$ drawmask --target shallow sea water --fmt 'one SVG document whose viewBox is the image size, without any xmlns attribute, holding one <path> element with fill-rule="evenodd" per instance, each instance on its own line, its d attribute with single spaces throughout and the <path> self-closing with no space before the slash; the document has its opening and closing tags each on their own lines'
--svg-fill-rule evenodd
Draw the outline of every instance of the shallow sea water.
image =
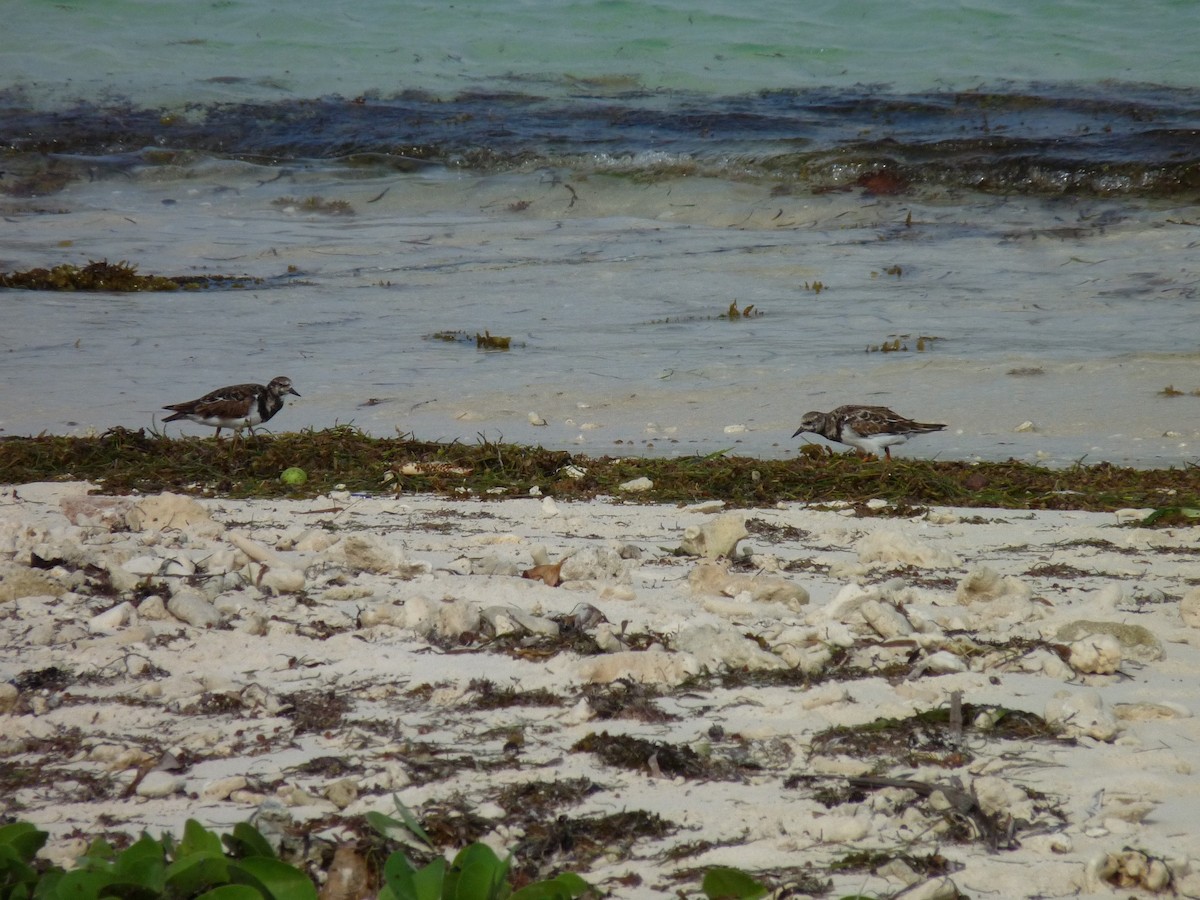
<svg viewBox="0 0 1200 900">
<path fill-rule="evenodd" d="M 155 271 L 247 274 L 265 281 L 240 290 L 123 296 L 4 292 L 0 365 L 10 402 L 0 423 L 6 434 L 153 426 L 158 407 L 233 381 L 290 375 L 302 394 L 270 424 L 282 429 L 350 423 L 372 433 L 447 440 L 501 439 L 606 452 L 706 453 L 728 448 L 751 455 L 784 456 L 800 444 L 789 437 L 803 412 L 850 402 L 884 403 L 918 419 L 947 422 L 948 433 L 919 438 L 899 451 L 930 456 L 1172 464 L 1194 459 L 1199 407 L 1196 335 L 1195 229 L 1178 211 L 1095 201 L 995 200 L 942 204 L 848 194 L 776 198 L 760 186 L 680 179 L 641 186 L 594 177 L 567 190 L 550 177 L 411 175 L 362 180 L 255 181 L 226 172 L 216 178 L 71 185 L 58 198 L 69 211 L 26 220 L 5 268 L 73 260 L 77 234 L 98 257 L 154 261 Z M 357 214 L 332 217 L 278 202 L 294 195 L 344 199 Z M 487 332 L 513 339 L 508 352 L 479 351 L 473 336 Z M 731 302 L 762 314 L 730 321 Z M 899 338 L 901 351 L 869 350 Z M 1163 396 L 1169 384 L 1186 395 Z"/>
</svg>

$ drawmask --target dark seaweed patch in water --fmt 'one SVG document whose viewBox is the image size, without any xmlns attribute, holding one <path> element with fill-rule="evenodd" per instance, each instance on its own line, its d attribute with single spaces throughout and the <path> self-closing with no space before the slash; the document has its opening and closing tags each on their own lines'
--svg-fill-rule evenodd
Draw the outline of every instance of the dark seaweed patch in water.
<svg viewBox="0 0 1200 900">
<path fill-rule="evenodd" d="M 201 276 L 172 276 L 142 275 L 137 272 L 137 266 L 124 261 L 113 263 L 92 260 L 82 267 L 64 263 L 50 269 L 38 268 L 22 271 L 0 272 L 0 288 L 64 292 L 85 291 L 118 293 L 174 291 L 178 289 L 195 290 L 218 288 L 226 289 L 265 285 L 263 279 L 225 275 Z"/>
<path fill-rule="evenodd" d="M 408 94 L 351 101 L 337 97 L 254 104 L 222 104 L 179 111 L 82 104 L 70 109 L 43 111 L 22 107 L 15 91 L 0 95 L 0 127 L 9 138 L 2 191 L 17 196 L 43 196 L 73 177 L 92 177 L 138 165 L 186 166 L 212 156 L 243 159 L 273 166 L 309 160 L 394 173 L 436 164 L 482 171 L 559 166 L 658 178 L 677 172 L 728 178 L 762 178 L 821 190 L 855 188 L 877 195 L 944 187 L 1008 193 L 1173 196 L 1200 188 L 1200 103 L 1195 90 L 1105 83 L 1094 89 L 1064 85 L 1034 85 L 1020 90 L 900 95 L 871 89 L 766 91 L 742 96 L 710 96 L 673 92 L 640 92 L 605 98 L 582 96 L 560 101 L 527 94 L 464 94 L 448 100 Z"/>
</svg>

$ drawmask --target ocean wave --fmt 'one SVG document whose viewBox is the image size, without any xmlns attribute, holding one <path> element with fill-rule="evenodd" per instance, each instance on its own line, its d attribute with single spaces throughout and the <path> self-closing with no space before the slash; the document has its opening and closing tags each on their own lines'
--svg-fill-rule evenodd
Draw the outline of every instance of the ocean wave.
<svg viewBox="0 0 1200 900">
<path fill-rule="evenodd" d="M 35 171 L 48 159 L 61 172 L 116 161 L 124 165 L 188 165 L 206 158 L 242 159 L 266 165 L 320 164 L 334 167 L 414 170 L 431 165 L 480 172 L 562 169 L 651 179 L 684 176 L 779 182 L 784 188 L 822 192 L 860 188 L 876 195 L 961 190 L 1008 194 L 1174 197 L 1193 193 L 1200 185 L 1200 109 L 1195 90 L 1127 85 L 1108 85 L 1090 89 L 1053 86 L 1037 90 L 898 95 L 871 88 L 848 91 L 764 91 L 752 95 L 719 97 L 671 92 L 637 92 L 600 98 L 582 94 L 567 101 L 517 93 L 468 93 L 447 101 L 419 94 L 347 99 L 332 97 L 269 103 L 196 105 L 180 110 L 148 109 L 126 104 L 81 104 L 67 110 L 45 111 L 24 106 L 18 92 L 0 96 L 0 117 L 6 158 Z M 0 191 L 20 193 L 12 177 L 0 182 Z"/>
</svg>

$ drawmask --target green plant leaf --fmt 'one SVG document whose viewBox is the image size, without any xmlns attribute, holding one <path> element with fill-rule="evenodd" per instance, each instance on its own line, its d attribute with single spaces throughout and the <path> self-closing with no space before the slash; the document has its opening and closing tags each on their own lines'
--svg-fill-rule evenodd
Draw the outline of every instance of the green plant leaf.
<svg viewBox="0 0 1200 900">
<path fill-rule="evenodd" d="M 11 900 L 16 896 L 18 885 L 32 886 L 37 884 L 38 876 L 34 869 L 23 861 L 15 848 L 10 845 L 0 844 L 0 898 L 7 898 Z"/>
<path fill-rule="evenodd" d="M 1165 507 L 1156 509 L 1140 521 L 1134 524 L 1141 525 L 1149 525 L 1154 524 L 1164 518 L 1174 516 L 1186 518 L 1200 518 L 1200 509 L 1188 507 Z"/>
<path fill-rule="evenodd" d="M 383 836 L 403 843 L 412 844 L 414 838 L 427 849 L 434 849 L 433 843 L 410 810 L 394 796 L 393 798 L 400 820 L 372 810 L 365 814 L 367 821 Z"/>
<path fill-rule="evenodd" d="M 116 859 L 117 851 L 105 838 L 99 837 L 92 841 L 79 861 L 81 867 L 92 869 L 104 869 L 108 863 Z"/>
<path fill-rule="evenodd" d="M 23 822 L 16 822 L 8 825 L 0 826 L 0 848 L 11 848 L 19 859 L 27 863 L 33 860 L 36 854 L 46 842 L 49 836 L 47 832 L 41 831 L 31 824 Z"/>
<path fill-rule="evenodd" d="M 172 893 L 188 898 L 207 887 L 227 884 L 229 880 L 229 862 L 218 847 L 217 852 L 205 851 L 197 851 L 177 860 L 166 868 L 165 883 Z"/>
<path fill-rule="evenodd" d="M 405 827 L 424 843 L 429 848 L 433 849 L 433 843 L 416 818 L 408 808 L 396 798 L 392 797 L 397 809 Z"/>
<path fill-rule="evenodd" d="M 57 886 L 66 873 L 60 867 L 53 867 L 41 875 L 37 882 L 32 895 L 37 900 L 50 900 L 57 897 Z M 20 900 L 15 896 L 10 900 Z"/>
<path fill-rule="evenodd" d="M 417 900 L 442 900 L 445 888 L 446 874 L 447 865 L 445 859 L 438 858 L 416 872 L 413 877 L 413 883 Z"/>
<path fill-rule="evenodd" d="M 139 897 L 144 897 L 150 900 L 157 900 L 162 897 L 165 887 L 165 881 L 163 877 L 163 865 L 150 860 L 143 860 L 125 873 L 113 876 L 110 886 L 103 892 L 107 895 L 115 895 L 128 900 L 134 900 Z"/>
<path fill-rule="evenodd" d="M 235 825 L 232 832 L 224 835 L 223 839 L 231 854 L 238 858 L 255 857 L 276 858 L 277 854 L 271 845 L 256 828 L 248 823 L 242 822 Z"/>
<path fill-rule="evenodd" d="M 251 885 L 272 900 L 317 900 L 317 892 L 312 882 L 304 873 L 281 860 L 263 857 L 248 857 L 229 863 L 230 878 L 233 882 Z"/>
<path fill-rule="evenodd" d="M 737 869 L 721 867 L 714 867 L 706 872 L 702 884 L 702 890 L 709 900 L 726 900 L 731 897 L 740 900 L 756 900 L 768 894 L 766 888 L 747 874 Z"/>
<path fill-rule="evenodd" d="M 411 834 L 402 822 L 388 815 L 372 810 L 365 813 L 366 820 L 380 835 L 386 838 L 404 843 L 410 838 Z"/>
<path fill-rule="evenodd" d="M 580 876 L 571 872 L 564 872 L 551 879 L 551 883 L 557 884 L 565 889 L 569 892 L 568 896 L 572 898 L 576 898 L 584 895 L 592 889 L 590 884 Z"/>
<path fill-rule="evenodd" d="M 391 854 L 384 864 L 385 891 L 389 893 L 393 900 L 442 900 L 444 883 L 446 879 L 446 861 L 440 858 L 434 860 L 420 870 L 415 870 L 402 852 L 398 851 Z M 380 900 L 384 900 L 382 892 Z"/>
<path fill-rule="evenodd" d="M 99 896 L 101 890 L 113 883 L 113 877 L 106 872 L 78 869 L 67 873 L 56 884 L 53 896 L 56 900 L 96 900 Z"/>
<path fill-rule="evenodd" d="M 562 873 L 550 880 L 538 882 L 528 885 L 512 894 L 509 900 L 574 900 L 591 890 L 590 885 L 576 873 Z"/>
<path fill-rule="evenodd" d="M 199 852 L 223 856 L 224 850 L 220 838 L 214 833 L 206 828 L 194 819 L 188 819 L 185 825 L 183 838 L 175 849 L 175 859 L 178 860 Z"/>
<path fill-rule="evenodd" d="M 112 873 L 116 880 L 148 889 L 160 893 L 165 883 L 165 850 L 163 844 L 144 834 L 140 839 L 121 853 L 112 868 Z"/>
<path fill-rule="evenodd" d="M 264 896 L 258 889 L 246 884 L 226 884 L 199 895 L 195 900 L 264 900 Z"/>
<path fill-rule="evenodd" d="M 385 862 L 383 873 L 385 886 L 384 890 L 389 892 L 394 900 L 416 900 L 416 888 L 414 882 L 415 871 L 402 852 L 397 851 L 391 854 Z"/>
<path fill-rule="evenodd" d="M 485 844 L 475 842 L 462 849 L 456 856 L 450 870 L 445 891 L 446 900 L 494 900 L 507 875 L 508 865 L 500 860 L 493 850 Z"/>
</svg>

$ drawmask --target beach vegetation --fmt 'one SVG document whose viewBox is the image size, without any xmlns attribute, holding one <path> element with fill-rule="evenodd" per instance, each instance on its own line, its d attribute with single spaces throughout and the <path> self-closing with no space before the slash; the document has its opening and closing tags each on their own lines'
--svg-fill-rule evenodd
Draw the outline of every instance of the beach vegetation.
<svg viewBox="0 0 1200 900">
<path fill-rule="evenodd" d="M 767 889 L 746 873 L 736 869 L 724 867 L 715 867 L 706 872 L 702 881 L 702 889 L 708 900 L 720 900 L 720 898 L 737 898 L 737 900 L 756 900 L 767 895 Z"/>
<path fill-rule="evenodd" d="M 474 444 L 419 441 L 411 436 L 373 437 L 347 426 L 272 435 L 261 431 L 241 442 L 198 437 L 178 438 L 121 428 L 86 437 L 47 435 L 0 438 L 0 483 L 87 480 L 107 494 L 170 492 L 241 498 L 329 495 L 332 491 L 383 494 L 436 493 L 450 500 L 477 500 L 492 496 L 527 496 L 532 487 L 564 501 L 619 496 L 624 503 L 692 503 L 719 499 L 734 507 L 768 507 L 783 501 L 852 508 L 858 517 L 914 516 L 933 506 L 1110 511 L 1137 507 L 1164 512 L 1140 523 L 1162 527 L 1195 521 L 1188 511 L 1200 508 L 1200 466 L 1156 469 L 1123 468 L 1106 463 L 1051 469 L 1015 461 L 983 462 L 863 458 L 810 444 L 793 460 L 765 460 L 721 454 L 683 458 L 589 457 L 564 451 L 481 440 Z M 309 478 L 301 487 L 282 484 L 278 476 L 289 467 L 303 467 Z M 641 476 L 652 480 L 652 488 L 634 495 L 620 493 L 617 486 Z"/>
<path fill-rule="evenodd" d="M 118 897 L 122 898 L 187 900 L 318 900 L 316 880 L 301 866 L 282 858 L 265 836 L 252 825 L 239 822 L 228 834 L 219 835 L 190 818 L 180 840 L 164 833 L 158 840 L 145 833 L 121 849 L 98 836 L 68 870 L 36 858 L 50 835 L 27 822 L 16 822 L 0 826 L 0 897 L 8 900 Z M 369 811 L 365 818 L 393 848 L 402 841 L 407 849 L 394 849 L 379 863 L 375 856 L 348 844 L 344 853 L 334 853 L 331 868 L 340 868 L 340 878 L 352 873 L 361 882 L 356 886 L 384 900 L 571 900 L 592 891 L 586 880 L 570 871 L 515 887 L 511 874 L 512 854 L 502 858 L 490 847 L 478 841 L 467 844 L 449 861 L 436 850 L 433 837 L 398 803 L 400 818 Z M 408 858 L 414 847 L 425 857 L 416 865 Z"/>
<path fill-rule="evenodd" d="M 1144 518 L 1140 524 L 1156 526 L 1194 526 L 1200 518 L 1200 507 L 1168 506 L 1155 509 Z"/>
</svg>

